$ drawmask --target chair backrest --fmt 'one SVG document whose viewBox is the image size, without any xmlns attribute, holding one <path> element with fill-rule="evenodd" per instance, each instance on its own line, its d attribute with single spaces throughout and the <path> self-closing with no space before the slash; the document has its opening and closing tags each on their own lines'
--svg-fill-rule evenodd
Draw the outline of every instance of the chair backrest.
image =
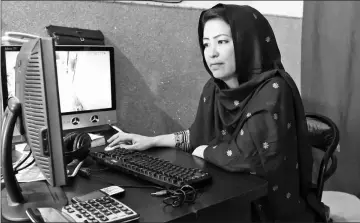
<svg viewBox="0 0 360 223">
<path fill-rule="evenodd" d="M 339 139 L 340 139 L 338 127 L 336 125 L 331 119 L 325 116 L 315 113 L 306 113 L 306 118 L 309 135 L 310 145 L 311 143 L 312 147 L 320 150 L 324 152 L 324 154 L 321 160 L 318 176 L 317 175 L 316 192 L 317 198 L 321 201 L 324 184 L 335 172 L 337 167 L 337 159 L 334 153 L 339 143 Z M 332 165 L 328 166 L 330 159 Z"/>
</svg>

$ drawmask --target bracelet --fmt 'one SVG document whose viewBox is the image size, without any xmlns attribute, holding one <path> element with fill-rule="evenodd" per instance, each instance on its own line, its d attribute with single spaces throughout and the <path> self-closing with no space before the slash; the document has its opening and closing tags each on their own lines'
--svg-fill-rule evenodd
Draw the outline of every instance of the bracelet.
<svg viewBox="0 0 360 223">
<path fill-rule="evenodd" d="M 179 148 L 187 152 L 191 151 L 190 150 L 190 134 L 189 130 L 184 130 L 186 131 L 182 131 L 176 132 L 174 133 L 175 137 L 175 147 L 178 148 Z"/>
</svg>

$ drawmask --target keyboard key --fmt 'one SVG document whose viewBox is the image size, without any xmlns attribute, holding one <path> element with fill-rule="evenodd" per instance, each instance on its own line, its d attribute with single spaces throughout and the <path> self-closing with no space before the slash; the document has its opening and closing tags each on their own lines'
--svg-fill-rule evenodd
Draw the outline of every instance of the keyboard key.
<svg viewBox="0 0 360 223">
<path fill-rule="evenodd" d="M 107 221 L 109 219 L 106 217 L 104 217 L 99 220 L 103 221 Z"/>
<path fill-rule="evenodd" d="M 83 207 L 86 209 L 88 209 L 92 207 L 88 204 L 85 204 Z"/>
<path fill-rule="evenodd" d="M 91 212 L 93 212 L 97 210 L 93 207 L 92 207 L 87 210 Z"/>
<path fill-rule="evenodd" d="M 67 211 L 70 213 L 76 212 L 72 209 L 69 209 Z"/>
<path fill-rule="evenodd" d="M 104 216 L 104 215 L 99 213 L 99 214 L 94 215 L 99 218 L 105 217 Z"/>
<path fill-rule="evenodd" d="M 110 211 L 105 211 L 104 214 L 108 216 L 112 214 Z"/>
<path fill-rule="evenodd" d="M 129 210 L 125 211 L 125 213 L 129 215 L 133 214 L 133 212 Z"/>
<path fill-rule="evenodd" d="M 101 210 L 99 211 L 103 212 L 107 211 L 107 208 L 98 209 Z"/>
<path fill-rule="evenodd" d="M 79 218 L 82 218 L 82 215 L 78 214 L 75 215 Z"/>
</svg>

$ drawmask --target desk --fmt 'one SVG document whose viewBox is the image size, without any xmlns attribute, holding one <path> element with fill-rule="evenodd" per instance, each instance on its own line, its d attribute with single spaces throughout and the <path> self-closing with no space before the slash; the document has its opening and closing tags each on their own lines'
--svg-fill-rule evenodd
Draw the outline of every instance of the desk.
<svg viewBox="0 0 360 223">
<path fill-rule="evenodd" d="M 227 172 L 201 159 L 184 152 L 177 149 L 161 148 L 153 148 L 144 152 L 148 154 L 165 159 L 173 163 L 187 167 L 201 168 L 209 172 L 212 176 L 212 182 L 208 185 L 200 196 L 193 205 L 185 205 L 179 208 L 168 207 L 164 208 L 162 197 L 154 197 L 149 194 L 157 189 L 131 188 L 125 188 L 125 195 L 120 200 L 131 207 L 140 214 L 140 222 L 166 222 L 173 221 L 188 222 L 197 219 L 203 221 L 224 222 L 228 222 L 233 219 L 250 221 L 250 202 L 267 194 L 267 182 L 257 177 L 243 174 Z M 70 185 L 63 188 L 69 198 L 80 194 L 84 194 L 109 185 L 96 178 L 90 179 L 85 179 L 77 176 Z M 93 174 L 101 177 L 107 181 L 120 185 L 142 186 L 146 182 L 118 172 L 108 170 L 98 173 L 94 172 Z M 102 151 L 103 147 L 93 149 L 96 151 Z"/>
<path fill-rule="evenodd" d="M 129 206 L 141 215 L 139 222 L 191 222 L 195 221 L 200 222 L 249 222 L 251 219 L 251 213 L 250 202 L 267 194 L 267 182 L 257 177 L 245 174 L 231 173 L 225 171 L 201 159 L 184 152 L 177 149 L 161 148 L 154 148 L 143 152 L 168 160 L 173 163 L 187 167 L 201 168 L 209 172 L 212 176 L 212 182 L 205 189 L 198 199 L 191 205 L 184 204 L 182 207 L 174 208 L 170 206 L 165 207 L 162 201 L 163 197 L 154 197 L 149 194 L 156 191 L 156 189 L 146 188 L 125 188 L 125 194 L 119 200 Z M 69 200 L 73 197 L 85 194 L 111 185 L 95 177 L 88 179 L 77 176 L 70 181 L 68 185 L 63 188 Z M 94 172 L 93 175 L 100 176 L 104 179 L 120 186 L 124 185 L 139 186 L 146 184 L 146 182 L 124 174 L 110 170 Z M 88 158 L 90 168 L 100 168 Z M 91 148 L 92 151 L 102 151 L 103 147 Z"/>
</svg>

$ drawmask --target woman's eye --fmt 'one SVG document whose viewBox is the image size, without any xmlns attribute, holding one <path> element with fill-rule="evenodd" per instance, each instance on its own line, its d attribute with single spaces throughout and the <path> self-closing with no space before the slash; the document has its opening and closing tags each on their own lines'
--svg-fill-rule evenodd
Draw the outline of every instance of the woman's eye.
<svg viewBox="0 0 360 223">
<path fill-rule="evenodd" d="M 219 40 L 218 43 L 221 44 L 228 43 L 230 41 L 226 40 Z"/>
<path fill-rule="evenodd" d="M 208 43 L 203 43 L 203 47 L 206 48 L 208 45 Z"/>
</svg>

